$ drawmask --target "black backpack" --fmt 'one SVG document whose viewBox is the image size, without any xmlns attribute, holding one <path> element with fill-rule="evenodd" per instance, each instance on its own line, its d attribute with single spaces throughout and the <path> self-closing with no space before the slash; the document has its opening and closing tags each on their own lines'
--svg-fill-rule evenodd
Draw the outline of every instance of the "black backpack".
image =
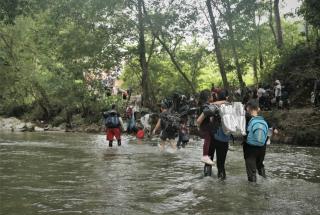
<svg viewBox="0 0 320 215">
<path fill-rule="evenodd" d="M 169 132 L 178 132 L 180 128 L 180 124 L 181 120 L 179 115 L 178 114 L 174 114 L 168 113 L 167 114 L 163 114 L 161 117 L 161 121 L 164 129 L 162 130 Z"/>
</svg>

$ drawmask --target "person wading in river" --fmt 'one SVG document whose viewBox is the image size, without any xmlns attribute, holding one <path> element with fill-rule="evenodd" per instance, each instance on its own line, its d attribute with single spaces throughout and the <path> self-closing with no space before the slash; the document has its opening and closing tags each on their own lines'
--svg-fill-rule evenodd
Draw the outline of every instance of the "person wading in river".
<svg viewBox="0 0 320 215">
<path fill-rule="evenodd" d="M 216 152 L 216 156 L 218 173 L 218 178 L 222 180 L 226 180 L 225 163 L 227 154 L 229 147 L 229 145 L 230 135 L 226 135 L 223 130 L 222 125 L 221 118 L 219 114 L 217 109 L 216 113 L 214 116 L 212 120 L 213 120 L 214 128 L 212 132 L 213 138 L 213 144 L 210 145 L 209 154 L 212 160 L 214 156 L 215 151 Z M 222 90 L 217 93 L 216 98 L 217 96 L 217 102 L 213 103 L 219 105 L 227 103 L 227 92 L 224 90 Z"/>
<path fill-rule="evenodd" d="M 113 146 L 113 142 L 114 136 L 117 140 L 118 144 L 118 146 L 121 146 L 121 128 L 124 129 L 123 122 L 121 118 L 119 113 L 116 110 L 116 106 L 117 105 L 113 104 L 110 111 L 106 112 L 104 112 L 105 123 L 106 131 L 106 138 L 108 142 L 109 140 L 109 147 L 111 147 Z"/>
<path fill-rule="evenodd" d="M 170 106 L 168 102 L 166 100 L 162 102 L 161 107 L 161 111 L 160 116 L 156 125 L 152 133 L 154 135 L 155 135 L 157 131 L 161 129 L 160 136 L 161 141 L 160 146 L 160 150 L 163 151 L 167 142 L 174 149 L 176 149 L 175 136 L 177 138 L 180 125 L 180 118 L 176 117 L 168 110 Z"/>
<path fill-rule="evenodd" d="M 266 145 L 268 137 L 268 125 L 262 116 L 259 116 L 258 114 L 260 110 L 258 102 L 255 100 L 250 100 L 247 104 L 246 109 L 248 114 L 247 121 L 247 134 L 244 139 L 243 145 L 243 149 L 246 168 L 248 179 L 248 181 L 253 182 L 257 182 L 256 174 L 256 170 L 258 170 L 258 174 L 262 176 L 262 177 L 266 177 L 265 171 L 264 164 L 263 164 L 266 151 Z"/>
</svg>

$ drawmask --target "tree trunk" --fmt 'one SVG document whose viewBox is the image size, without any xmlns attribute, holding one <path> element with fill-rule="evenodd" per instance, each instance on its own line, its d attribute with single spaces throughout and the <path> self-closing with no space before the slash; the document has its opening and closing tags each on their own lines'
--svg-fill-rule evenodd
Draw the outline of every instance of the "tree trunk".
<svg viewBox="0 0 320 215">
<path fill-rule="evenodd" d="M 225 16 L 229 30 L 228 29 L 229 36 L 231 41 L 232 53 L 236 66 L 237 75 L 242 92 L 243 91 L 245 87 L 245 83 L 243 81 L 241 68 L 238 55 L 236 48 L 236 43 L 234 35 L 233 24 L 233 23 L 230 4 L 229 0 L 226 0 L 226 16 Z"/>
<path fill-rule="evenodd" d="M 310 40 L 309 39 L 309 26 L 307 20 L 305 23 L 305 35 L 307 44 L 309 45 Z"/>
<path fill-rule="evenodd" d="M 259 66 L 260 72 L 262 71 L 263 67 L 263 59 L 261 37 L 260 26 L 261 16 L 260 14 L 258 15 L 259 21 L 257 25 L 256 20 L 256 11 L 254 11 L 253 16 L 253 21 L 256 34 L 257 34 L 256 37 L 254 36 L 256 44 L 257 44 L 258 48 L 258 52 L 256 52 L 254 53 L 253 64 L 254 76 L 255 82 L 257 85 L 259 80 L 258 77 L 258 71 L 257 58 L 259 58 Z"/>
<path fill-rule="evenodd" d="M 143 0 L 138 0 L 138 18 L 139 38 L 139 42 L 138 46 L 139 54 L 139 59 L 142 72 L 142 82 L 141 80 L 142 88 L 142 106 L 147 106 L 150 104 L 149 91 L 149 82 L 148 84 L 149 77 L 148 70 L 148 66 L 146 58 L 145 38 L 144 33 L 145 30 L 143 12 Z"/>
<path fill-rule="evenodd" d="M 257 58 L 256 54 L 253 58 L 252 67 L 253 65 L 253 69 L 254 75 L 253 73 L 254 77 L 254 81 L 256 85 L 257 85 L 259 81 L 258 78 L 258 73 L 257 62 Z"/>
<path fill-rule="evenodd" d="M 279 0 L 274 0 L 274 10 L 276 26 L 277 38 L 277 45 L 278 49 L 282 49 L 284 45 L 283 40 L 282 30 L 281 23 L 281 19 L 279 9 Z"/>
<path fill-rule="evenodd" d="M 269 15 L 269 26 L 271 30 L 274 37 L 275 44 L 277 45 L 278 43 L 277 37 L 273 24 L 273 4 L 272 0 L 270 0 L 270 4 Z"/>
<path fill-rule="evenodd" d="M 261 37 L 259 32 L 258 44 L 259 50 L 259 63 L 260 71 L 263 70 L 264 66 L 264 62 L 262 50 Z"/>
<path fill-rule="evenodd" d="M 222 53 L 220 47 L 219 38 L 216 25 L 215 18 L 213 14 L 212 6 L 211 4 L 211 0 L 206 0 L 206 3 L 209 15 L 210 21 L 210 25 L 212 32 L 214 41 L 216 57 L 218 62 L 219 68 L 223 83 L 225 89 L 229 91 L 229 85 L 226 74 L 224 65 Z"/>
<path fill-rule="evenodd" d="M 255 14 L 253 18 L 254 19 L 254 23 L 256 30 L 257 28 L 258 44 L 258 51 L 259 61 L 259 65 L 260 73 L 262 69 L 263 71 L 264 65 L 263 57 L 262 46 L 261 35 L 260 26 L 261 16 L 259 13 L 258 18 L 259 16 L 259 21 L 257 25 L 255 19 Z"/>
</svg>

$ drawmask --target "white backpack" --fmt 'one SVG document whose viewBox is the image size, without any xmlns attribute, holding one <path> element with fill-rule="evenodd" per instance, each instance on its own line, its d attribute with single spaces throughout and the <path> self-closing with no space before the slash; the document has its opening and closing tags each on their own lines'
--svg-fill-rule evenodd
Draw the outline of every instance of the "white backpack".
<svg viewBox="0 0 320 215">
<path fill-rule="evenodd" d="M 246 123 L 245 110 L 244 105 L 240 102 L 234 102 L 232 103 L 228 103 L 220 105 L 219 112 L 221 118 L 222 128 L 224 133 L 226 134 L 230 134 L 235 136 L 246 135 Z"/>
</svg>

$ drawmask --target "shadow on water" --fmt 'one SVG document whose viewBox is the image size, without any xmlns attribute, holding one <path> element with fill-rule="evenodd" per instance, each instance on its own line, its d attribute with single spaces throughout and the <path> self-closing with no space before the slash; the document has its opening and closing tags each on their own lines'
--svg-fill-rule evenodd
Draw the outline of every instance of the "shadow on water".
<svg viewBox="0 0 320 215">
<path fill-rule="evenodd" d="M 71 134 L 59 133 L 0 133 L 0 214 L 180 214 L 320 214 L 320 148 L 310 148 L 294 147 L 283 145 L 272 145 L 268 149 L 265 165 L 268 171 L 268 179 L 258 178 L 258 184 L 247 183 L 241 147 L 237 145 L 233 145 L 228 153 L 227 162 L 227 181 L 219 181 L 216 176 L 204 178 L 202 174 L 203 166 L 199 160 L 201 153 L 202 145 L 200 141 L 195 141 L 184 149 L 174 152 L 170 149 L 161 153 L 157 147 L 158 140 L 144 141 L 138 141 L 130 137 L 124 137 L 123 146 L 119 147 L 108 148 L 104 135 Z"/>
</svg>

